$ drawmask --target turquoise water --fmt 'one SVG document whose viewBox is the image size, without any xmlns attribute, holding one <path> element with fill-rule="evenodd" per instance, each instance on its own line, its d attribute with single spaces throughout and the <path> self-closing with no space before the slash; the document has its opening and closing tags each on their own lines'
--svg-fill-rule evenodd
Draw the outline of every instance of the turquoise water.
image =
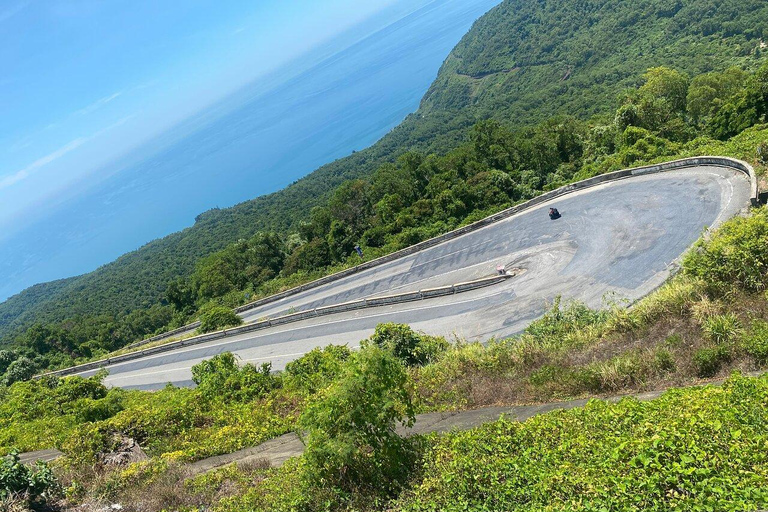
<svg viewBox="0 0 768 512">
<path fill-rule="evenodd" d="M 132 153 L 131 161 L 117 162 L 103 174 L 111 176 L 74 201 L 64 205 L 55 215 L 23 231 L 0 247 L 0 300 L 36 283 L 88 272 L 147 242 L 192 225 L 195 215 L 214 207 L 225 207 L 280 189 L 322 165 L 371 145 L 417 108 L 419 101 L 433 80 L 443 60 L 475 20 L 500 0 L 438 0 L 314 65 L 297 76 L 281 81 L 273 77 L 270 92 L 263 83 L 257 83 L 166 135 L 161 141 Z"/>
</svg>

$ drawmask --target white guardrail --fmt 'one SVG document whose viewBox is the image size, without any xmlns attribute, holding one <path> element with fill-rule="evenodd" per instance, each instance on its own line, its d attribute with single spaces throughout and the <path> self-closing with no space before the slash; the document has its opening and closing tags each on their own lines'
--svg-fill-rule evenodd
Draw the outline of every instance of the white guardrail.
<svg viewBox="0 0 768 512">
<path fill-rule="evenodd" d="M 313 318 L 361 309 L 392 305 L 462 293 L 500 283 L 514 276 L 514 273 L 494 276 L 476 280 L 433 289 L 371 298 L 366 298 L 339 304 L 302 311 L 237 327 L 222 330 L 185 339 L 146 349 L 112 357 L 56 371 L 46 373 L 39 376 L 64 376 L 102 368 L 114 364 L 140 359 L 147 356 L 172 351 L 178 348 L 196 345 L 214 340 Z"/>
<path fill-rule="evenodd" d="M 758 204 L 758 191 L 757 178 L 752 166 L 743 161 L 727 157 L 701 156 L 603 174 L 564 186 L 552 191 L 546 192 L 532 199 L 455 230 L 354 267 L 236 308 L 235 313 L 241 313 L 301 293 L 424 250 L 482 228 L 561 196 L 609 182 L 632 177 L 702 166 L 713 166 L 730 168 L 746 174 L 750 182 L 750 199 L 753 206 Z M 287 315 L 275 319 L 199 336 L 148 349 L 45 374 L 43 375 L 68 375 L 175 349 L 179 347 L 200 343 L 223 337 L 323 315 L 386 304 L 386 301 L 376 305 L 374 301 L 385 301 L 388 297 L 370 298 Z M 470 286 L 469 282 L 448 287 L 413 292 L 400 301 L 422 299 L 457 293 L 456 287 Z M 197 322 L 128 346 L 138 347 L 196 329 L 201 323 Z M 372 301 L 370 306 L 365 306 L 365 301 Z M 504 278 L 497 275 L 492 279 Z"/>
</svg>

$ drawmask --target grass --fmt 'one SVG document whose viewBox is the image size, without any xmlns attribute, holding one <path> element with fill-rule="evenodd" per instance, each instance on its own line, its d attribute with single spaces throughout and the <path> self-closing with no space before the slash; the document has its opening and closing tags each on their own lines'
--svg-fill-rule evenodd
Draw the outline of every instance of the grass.
<svg viewBox="0 0 768 512">
<path fill-rule="evenodd" d="M 695 383 L 700 379 L 727 375 L 731 370 L 754 371 L 765 365 L 766 325 L 768 305 L 763 294 L 733 291 L 728 298 L 711 299 L 707 294 L 705 281 L 681 274 L 630 309 L 594 312 L 578 304 L 556 305 L 550 313 L 517 338 L 491 341 L 485 345 L 478 343 L 460 343 L 449 348 L 437 361 L 413 372 L 422 400 L 422 410 L 460 409 L 491 405 L 538 402 L 652 390 Z"/>
<path fill-rule="evenodd" d="M 295 420 L 307 404 L 327 391 L 349 357 L 349 350 L 338 348 L 314 351 L 282 374 L 211 364 L 212 382 L 196 389 L 169 388 L 154 393 L 106 389 L 95 379 L 43 380 L 18 384 L 0 391 L 0 450 L 60 447 L 69 455 L 59 470 L 70 503 L 88 503 L 115 499 L 142 510 L 172 509 L 192 510 L 215 503 L 213 510 L 267 509 L 278 502 L 322 509 L 323 500 L 338 500 L 297 480 L 306 466 L 302 458 L 282 468 L 227 469 L 194 479 L 184 472 L 183 463 L 257 444 L 295 428 Z M 725 377 L 735 370 L 749 372 L 768 365 L 768 300 L 756 272 L 735 280 L 727 268 L 741 261 L 760 263 L 762 255 L 750 251 L 765 251 L 741 233 L 759 232 L 767 214 L 762 209 L 746 219 L 731 220 L 696 249 L 696 258 L 685 258 L 682 272 L 629 310 L 616 306 L 597 312 L 575 302 L 558 301 L 520 336 L 486 344 L 459 342 L 447 348 L 438 342 L 434 353 L 408 370 L 420 411 L 462 409 L 497 404 L 520 404 L 631 393 L 701 383 L 703 379 Z M 554 444 L 541 445 L 535 456 L 577 469 L 568 472 L 525 466 L 538 472 L 550 490 L 539 495 L 541 510 L 558 510 L 578 507 L 563 492 L 551 491 L 556 482 L 568 489 L 569 496 L 581 496 L 584 510 L 599 510 L 603 506 L 621 511 L 630 501 L 609 501 L 617 496 L 588 493 L 607 483 L 595 468 L 611 467 L 616 461 L 600 447 L 622 447 L 620 439 L 637 439 L 652 447 L 654 436 L 691 436 L 695 441 L 707 440 L 702 432 L 735 420 L 724 417 L 722 397 L 739 388 L 751 411 L 755 402 L 765 403 L 766 377 L 751 385 L 748 379 L 733 379 L 722 396 L 714 392 L 676 391 L 669 396 L 686 396 L 682 401 L 662 401 L 666 410 L 621 404 L 617 410 L 593 405 L 563 423 L 539 421 L 571 444 L 599 438 L 609 421 L 626 415 L 639 418 L 639 424 L 619 426 L 615 436 L 601 444 L 587 444 L 587 451 L 578 462 L 564 457 Z M 472 492 L 471 482 L 450 486 L 443 478 L 453 473 L 435 456 L 435 449 L 468 468 L 474 463 L 463 455 L 483 450 L 479 438 L 498 428 L 502 439 L 519 429 L 503 422 L 466 436 L 431 437 L 424 443 L 423 470 L 412 473 L 410 490 L 401 496 L 398 506 L 413 510 L 449 509 L 461 503 L 481 508 L 489 504 Z M 681 491 L 679 496 L 658 495 L 650 506 L 710 506 L 712 503 L 727 509 L 736 495 L 742 504 L 763 497 L 751 488 L 755 475 L 737 465 L 724 466 L 729 479 L 719 496 L 710 495 L 702 502 Z M 116 469 L 99 466 L 99 453 L 109 452 L 115 432 L 136 439 L 151 457 L 150 461 Z M 623 466 L 626 473 L 615 473 L 611 484 L 637 491 L 636 482 L 646 482 L 657 493 L 658 479 L 679 478 L 675 461 L 666 461 L 643 479 L 634 466 Z M 743 460 L 755 460 L 757 476 L 768 475 L 755 457 L 753 441 L 763 439 L 752 423 L 746 445 L 735 443 Z M 695 410 L 711 411 L 713 416 L 695 416 L 703 424 L 701 432 L 690 428 L 685 401 L 696 403 Z M 688 426 L 682 432 L 640 428 L 650 420 Z M 402 347 L 427 339 L 393 326 Z M 366 495 L 355 498 L 354 506 L 369 511 L 391 505 L 366 503 Z M 506 501 L 508 487 L 493 481 L 488 492 Z M 488 453 L 503 453 L 505 445 L 491 437 Z M 707 445 L 705 452 L 722 459 L 722 445 Z M 533 492 L 540 488 L 521 485 L 513 493 Z M 489 468 L 503 463 L 485 454 Z M 468 446 L 454 449 L 454 440 L 463 439 Z M 514 501 L 493 503 L 513 510 Z M 695 484 L 712 482 L 705 474 Z M 697 452 L 684 452 L 685 457 L 697 457 Z"/>
<path fill-rule="evenodd" d="M 670 391 L 661 398 L 645 404 L 628 398 L 616 404 L 592 401 L 585 408 L 539 416 L 520 424 L 503 419 L 470 431 L 432 437 L 419 475 L 414 479 L 412 488 L 392 509 L 413 511 L 516 510 L 536 511 L 665 510 L 708 510 L 729 511 L 754 510 L 768 506 L 768 460 L 765 449 L 768 444 L 768 377 L 756 379 L 733 377 L 722 387 L 707 387 Z"/>
</svg>

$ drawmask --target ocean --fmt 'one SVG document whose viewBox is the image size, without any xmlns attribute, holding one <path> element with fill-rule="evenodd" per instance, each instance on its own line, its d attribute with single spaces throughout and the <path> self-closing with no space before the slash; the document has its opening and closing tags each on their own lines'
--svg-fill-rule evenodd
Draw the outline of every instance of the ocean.
<svg viewBox="0 0 768 512">
<path fill-rule="evenodd" d="M 342 50 L 323 57 L 299 73 L 256 82 L 165 134 L 153 143 L 135 150 L 123 160 L 115 162 L 84 187 L 83 194 L 61 206 L 54 214 L 4 241 L 0 249 L 0 301 L 34 284 L 89 272 L 152 240 L 190 226 L 197 214 L 215 207 L 226 207 L 282 188 L 324 164 L 371 145 L 418 108 L 419 101 L 433 81 L 442 62 L 476 19 L 497 4 L 500 0 L 437 0 Z"/>
</svg>

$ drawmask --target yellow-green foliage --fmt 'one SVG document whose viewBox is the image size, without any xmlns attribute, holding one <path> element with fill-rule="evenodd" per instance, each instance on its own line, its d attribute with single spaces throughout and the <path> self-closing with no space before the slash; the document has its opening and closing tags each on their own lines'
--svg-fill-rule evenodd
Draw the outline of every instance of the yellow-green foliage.
<svg viewBox="0 0 768 512">
<path fill-rule="evenodd" d="M 746 218 L 738 217 L 723 224 L 710 239 L 698 242 L 694 250 L 689 253 L 684 260 L 683 267 L 686 274 L 704 279 L 714 286 L 735 285 L 751 291 L 765 290 L 768 279 L 768 212 L 764 207 L 754 211 L 752 215 Z"/>
<path fill-rule="evenodd" d="M 744 345 L 746 350 L 758 363 L 763 364 L 768 363 L 768 322 L 757 320 L 752 323 L 750 333 L 744 338 Z"/>
<path fill-rule="evenodd" d="M 547 414 L 522 423 L 502 420 L 470 431 L 432 438 L 432 445 L 425 456 L 423 474 L 397 508 L 416 511 L 517 510 L 533 511 L 672 510 L 688 511 L 697 510 L 739 511 L 762 509 L 768 505 L 768 377 L 757 379 L 733 377 L 722 388 L 712 387 L 669 391 L 660 399 L 645 404 L 628 398 L 615 405 L 595 400 L 583 409 Z"/>
<path fill-rule="evenodd" d="M 25 451 L 56 447 L 69 454 L 73 462 L 91 463 L 95 454 L 112 449 L 115 442 L 114 433 L 132 437 L 151 455 L 172 454 L 172 459 L 194 460 L 250 446 L 283 433 L 290 429 L 295 419 L 292 409 L 284 404 L 285 399 L 277 391 L 260 399 L 252 399 L 253 393 L 245 393 L 246 399 L 208 394 L 196 389 L 180 389 L 171 387 L 152 393 L 114 389 L 107 391 L 98 377 L 87 379 L 74 377 L 62 379 L 46 379 L 15 384 L 3 392 L 0 402 L 0 452 L 8 452 L 14 447 Z"/>
<path fill-rule="evenodd" d="M 757 152 L 760 144 L 768 140 L 768 125 L 764 124 L 760 124 L 747 129 L 737 135 L 726 141 L 716 140 L 712 138 L 704 136 L 694 139 L 686 144 L 680 154 L 680 157 L 690 157 L 704 155 L 714 155 L 729 156 L 741 159 L 749 162 L 760 161 L 760 156 Z"/>
<path fill-rule="evenodd" d="M 702 281 L 698 279 L 677 277 L 664 285 L 659 289 L 633 306 L 626 314 L 635 317 L 632 323 L 647 325 L 665 316 L 683 316 L 687 314 L 692 304 L 702 299 L 704 286 Z M 615 320 L 609 320 L 608 331 L 619 328 L 619 322 Z"/>
<path fill-rule="evenodd" d="M 204 333 L 215 331 L 235 326 L 241 325 L 243 322 L 242 318 L 235 314 L 233 310 L 228 307 L 215 305 L 211 305 L 200 314 L 200 323 L 199 332 Z"/>
<path fill-rule="evenodd" d="M 44 378 L 44 379 L 17 383 L 10 387 L 0 391 L 0 452 L 7 452 L 14 448 L 24 451 L 61 446 L 64 442 L 83 422 L 105 420 L 124 408 L 122 403 L 125 393 L 119 389 L 109 391 L 101 384 L 100 377 L 86 379 L 75 377 L 67 379 Z"/>
<path fill-rule="evenodd" d="M 223 398 L 204 398 L 196 390 L 167 388 L 155 393 L 130 392 L 124 403 L 124 410 L 107 420 L 100 422 L 83 424 L 72 433 L 61 446 L 73 459 L 87 462 L 93 455 L 110 447 L 111 433 L 119 432 L 135 439 L 152 455 L 172 454 L 173 460 L 192 461 L 254 445 L 288 431 L 291 427 L 295 418 L 290 412 L 281 410 L 280 403 L 271 398 L 244 402 Z"/>
</svg>

